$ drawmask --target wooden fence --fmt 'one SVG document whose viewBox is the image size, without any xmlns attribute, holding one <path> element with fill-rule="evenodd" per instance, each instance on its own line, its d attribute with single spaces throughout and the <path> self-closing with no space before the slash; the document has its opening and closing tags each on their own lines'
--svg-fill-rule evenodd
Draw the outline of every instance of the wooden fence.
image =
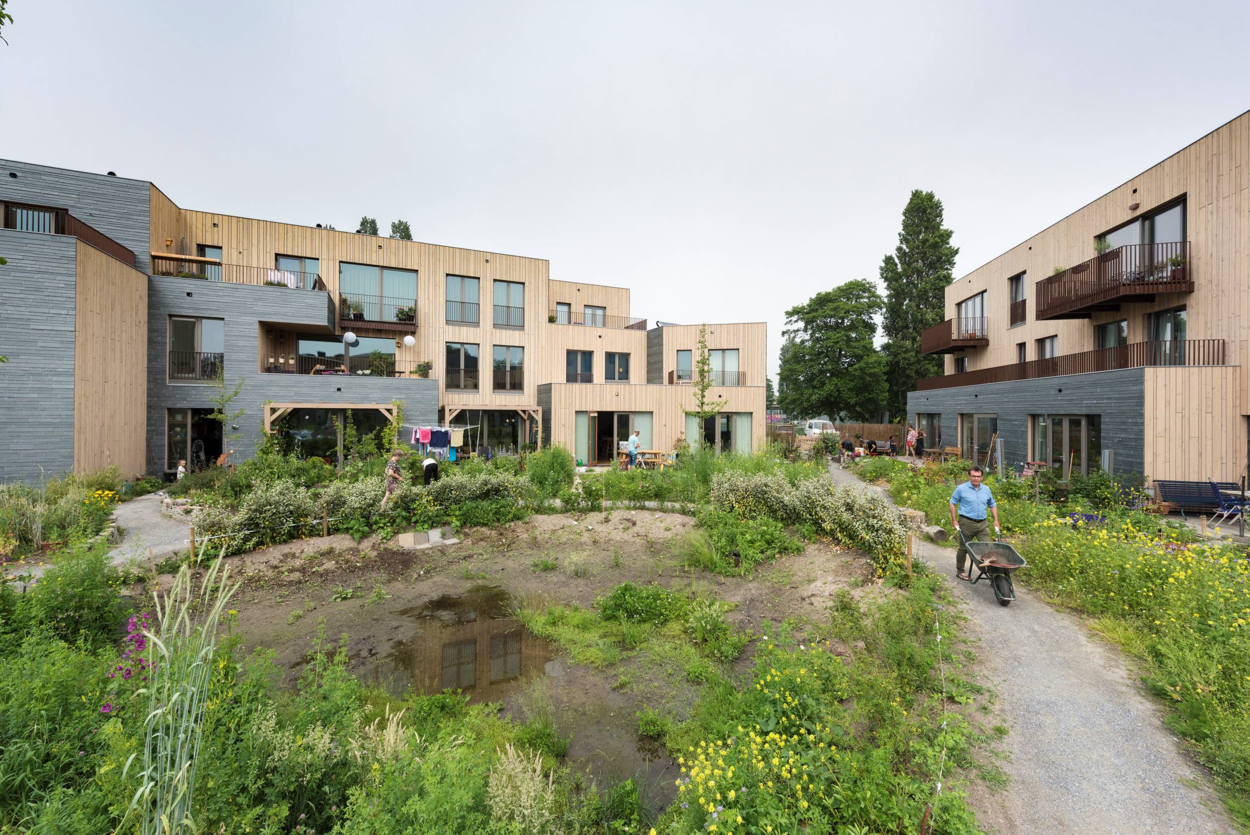
<svg viewBox="0 0 1250 835">
<path fill-rule="evenodd" d="M 842 438 L 849 438 L 854 439 L 857 434 L 866 440 L 871 439 L 885 442 L 893 434 L 901 449 L 905 439 L 906 431 L 905 427 L 900 424 L 865 424 L 835 423 L 836 430 Z"/>
</svg>

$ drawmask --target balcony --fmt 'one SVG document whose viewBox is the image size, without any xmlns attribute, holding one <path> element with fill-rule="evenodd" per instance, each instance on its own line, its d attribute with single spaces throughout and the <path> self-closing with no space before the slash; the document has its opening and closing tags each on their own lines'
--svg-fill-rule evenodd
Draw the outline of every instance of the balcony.
<svg viewBox="0 0 1250 835">
<path fill-rule="evenodd" d="M 548 322 L 557 324 L 616 329 L 647 330 L 647 319 L 640 319 L 628 317 L 601 315 L 596 312 L 592 313 L 550 310 L 548 318 Z"/>
<path fill-rule="evenodd" d="M 475 303 L 447 300 L 445 304 L 445 321 L 449 324 L 457 324 L 478 325 L 480 321 L 480 305 Z"/>
<path fill-rule="evenodd" d="M 495 304 L 493 308 L 493 323 L 495 327 L 520 329 L 524 327 L 525 312 L 523 307 L 504 306 Z"/>
<path fill-rule="evenodd" d="M 1189 269 L 1187 242 L 1122 246 L 1104 253 L 1036 283 L 1038 304 L 1036 316 L 1037 320 L 1089 318 L 1093 312 L 1118 310 L 1123 303 L 1154 301 L 1158 293 L 1191 293 L 1194 289 L 1193 276 Z"/>
<path fill-rule="evenodd" d="M 213 382 L 224 370 L 224 354 L 219 352 L 170 351 L 168 355 L 168 380 L 175 382 Z"/>
<path fill-rule="evenodd" d="M 1223 339 L 1204 339 L 1137 343 L 1037 360 L 970 371 L 962 373 L 918 380 L 915 390 L 922 391 L 981 384 L 1017 381 L 1143 367 L 1166 367 L 1225 366 L 1225 344 Z"/>
<path fill-rule="evenodd" d="M 69 213 L 67 209 L 6 202 L 0 202 L 0 227 L 14 230 L 73 236 L 132 267 L 136 265 L 135 253 Z"/>
<path fill-rule="evenodd" d="M 967 317 L 951 319 L 921 332 L 921 354 L 953 353 L 971 348 L 983 347 L 989 344 L 986 317 Z"/>
<path fill-rule="evenodd" d="M 493 372 L 493 391 L 500 392 L 511 392 L 520 393 L 524 390 L 523 369 L 519 368 L 505 369 L 495 368 Z"/>
<path fill-rule="evenodd" d="M 342 293 L 340 299 L 340 321 L 344 327 L 357 324 L 374 329 L 404 332 L 415 332 L 417 328 L 415 300 L 364 294 Z"/>
<path fill-rule="evenodd" d="M 728 386 L 733 387 L 746 385 L 746 377 L 744 373 L 737 371 L 728 371 L 710 370 L 709 375 L 709 381 L 711 386 Z M 690 371 L 677 371 L 669 370 L 667 377 L 669 384 L 691 385 L 695 383 L 695 374 Z"/>
<path fill-rule="evenodd" d="M 566 372 L 566 383 L 587 384 L 594 384 L 593 372 Z"/>
<path fill-rule="evenodd" d="M 340 359 L 316 355 L 301 354 L 289 358 L 278 357 L 265 369 L 263 373 L 317 376 L 413 378 L 427 379 L 432 377 L 433 362 L 400 359 L 388 354 L 379 354 L 376 358 L 370 355 L 351 357 L 349 362 L 345 363 Z"/>
<path fill-rule="evenodd" d="M 215 259 L 200 257 L 151 253 L 151 274 L 155 276 L 166 276 L 198 279 L 219 282 L 257 286 L 270 286 L 301 290 L 328 291 L 319 274 L 221 263 Z"/>
<path fill-rule="evenodd" d="M 1027 300 L 1023 299 L 1010 304 L 1010 326 L 1015 326 L 1027 322 Z"/>
</svg>

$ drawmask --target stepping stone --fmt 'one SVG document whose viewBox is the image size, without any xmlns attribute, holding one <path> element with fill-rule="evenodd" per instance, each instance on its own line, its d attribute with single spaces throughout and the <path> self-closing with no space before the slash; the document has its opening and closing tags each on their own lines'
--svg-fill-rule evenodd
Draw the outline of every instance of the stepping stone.
<svg viewBox="0 0 1250 835">
<path fill-rule="evenodd" d="M 393 541 L 397 547 L 410 550 L 426 548 L 430 547 L 427 533 L 413 532 L 406 532 L 397 535 Z"/>
</svg>

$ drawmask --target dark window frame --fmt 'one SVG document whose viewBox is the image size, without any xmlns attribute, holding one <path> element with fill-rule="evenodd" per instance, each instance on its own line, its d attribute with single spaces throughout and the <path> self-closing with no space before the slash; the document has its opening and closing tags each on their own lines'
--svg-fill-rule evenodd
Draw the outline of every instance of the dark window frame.
<svg viewBox="0 0 1250 835">
<path fill-rule="evenodd" d="M 445 373 L 446 379 L 445 386 L 446 390 L 461 391 L 480 391 L 481 356 L 480 349 L 480 343 L 468 343 L 448 340 L 445 344 L 444 355 Z M 457 378 L 453 385 L 453 370 L 447 363 L 448 354 L 454 345 L 459 356 L 458 367 L 454 371 Z M 477 364 L 477 368 L 471 369 L 466 368 L 466 363 L 467 354 L 465 349 L 469 347 L 477 349 L 473 358 Z M 473 374 L 472 386 L 465 386 L 466 376 Z"/>
<path fill-rule="evenodd" d="M 630 352 L 605 352 L 605 382 L 626 383 L 630 382 Z M 621 365 L 618 358 L 614 363 L 613 360 L 620 357 L 624 357 L 624 377 L 619 376 L 621 372 Z"/>
<path fill-rule="evenodd" d="M 566 349 L 566 382 L 578 384 L 593 384 L 593 362 L 594 352 L 577 349 Z M 575 370 L 570 370 L 570 360 Z"/>
<path fill-rule="evenodd" d="M 524 346 L 492 345 L 492 390 L 506 392 L 522 392 L 524 388 Z M 511 351 L 521 351 L 520 362 L 513 364 Z M 502 368 L 497 353 L 502 350 L 504 355 Z M 503 373 L 504 385 L 500 386 L 498 383 L 500 371 Z"/>
</svg>

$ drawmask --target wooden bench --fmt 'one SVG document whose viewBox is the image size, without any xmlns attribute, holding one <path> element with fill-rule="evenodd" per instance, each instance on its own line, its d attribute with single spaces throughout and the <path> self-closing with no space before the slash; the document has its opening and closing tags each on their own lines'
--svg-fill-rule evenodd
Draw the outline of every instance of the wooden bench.
<svg viewBox="0 0 1250 835">
<path fill-rule="evenodd" d="M 1167 502 L 1180 511 L 1184 519 L 1186 510 L 1197 511 L 1213 511 L 1219 506 L 1210 482 L 1199 481 L 1154 480 L 1156 501 Z M 1220 490 L 1240 490 L 1239 483 L 1225 482 L 1216 484 Z"/>
</svg>

